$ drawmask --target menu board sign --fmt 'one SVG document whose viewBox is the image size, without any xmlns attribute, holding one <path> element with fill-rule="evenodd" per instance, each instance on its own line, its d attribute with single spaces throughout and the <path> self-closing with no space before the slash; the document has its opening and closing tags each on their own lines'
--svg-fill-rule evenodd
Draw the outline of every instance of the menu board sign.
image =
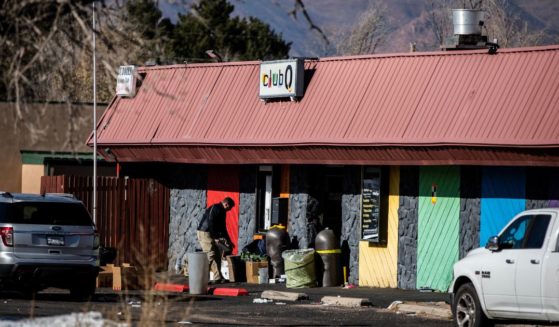
<svg viewBox="0 0 559 327">
<path fill-rule="evenodd" d="M 375 168 L 365 168 L 363 176 L 362 193 L 362 214 L 361 212 L 362 239 L 374 242 L 379 242 L 380 218 L 380 195 L 381 185 L 380 170 Z"/>
</svg>

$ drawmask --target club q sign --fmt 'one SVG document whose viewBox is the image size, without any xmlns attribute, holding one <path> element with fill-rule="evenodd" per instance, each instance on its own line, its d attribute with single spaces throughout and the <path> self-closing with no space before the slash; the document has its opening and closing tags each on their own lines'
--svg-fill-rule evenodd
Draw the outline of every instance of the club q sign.
<svg viewBox="0 0 559 327">
<path fill-rule="evenodd" d="M 303 96 L 304 76 L 304 68 L 302 59 L 294 59 L 290 60 L 285 60 L 265 62 L 261 63 L 260 68 L 260 90 L 259 94 L 262 99 L 293 97 L 299 97 Z"/>
</svg>

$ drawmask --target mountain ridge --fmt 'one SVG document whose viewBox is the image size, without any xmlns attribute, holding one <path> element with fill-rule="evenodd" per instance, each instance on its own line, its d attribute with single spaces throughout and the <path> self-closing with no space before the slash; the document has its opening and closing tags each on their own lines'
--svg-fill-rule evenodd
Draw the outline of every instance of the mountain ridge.
<svg viewBox="0 0 559 327">
<path fill-rule="evenodd" d="M 320 57 L 336 55 L 335 43 L 347 36 L 358 17 L 370 6 L 384 6 L 389 29 L 385 43 L 377 49 L 376 53 L 384 53 L 405 52 L 409 51 L 410 43 L 415 43 L 418 51 L 428 51 L 437 49 L 434 35 L 428 23 L 428 12 L 430 0 L 393 0 L 389 1 L 375 0 L 348 0 L 342 1 L 336 0 L 304 1 L 305 8 L 312 20 L 328 37 L 331 44 L 327 44 L 316 30 L 312 30 L 300 11 L 296 15 L 290 14 L 294 7 L 294 0 L 229 0 L 235 7 L 234 15 L 242 17 L 254 16 L 266 23 L 287 42 L 292 42 L 290 55 L 294 57 Z M 559 1 L 553 0 L 510 0 L 512 12 L 526 22 L 531 29 L 547 31 L 547 38 L 544 44 L 559 43 L 559 20 L 553 19 L 559 15 Z M 176 20 L 177 13 L 184 12 L 193 0 L 187 0 L 181 5 L 175 2 L 161 2 L 160 7 L 164 15 Z"/>
</svg>

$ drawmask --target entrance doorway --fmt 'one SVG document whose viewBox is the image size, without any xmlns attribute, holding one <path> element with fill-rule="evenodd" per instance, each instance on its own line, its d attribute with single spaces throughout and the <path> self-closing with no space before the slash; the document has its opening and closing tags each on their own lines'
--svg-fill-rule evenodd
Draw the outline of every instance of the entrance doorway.
<svg viewBox="0 0 559 327">
<path fill-rule="evenodd" d="M 312 210 L 317 210 L 317 213 L 311 212 L 311 215 L 317 214 L 320 223 L 319 227 L 319 231 L 325 228 L 331 229 L 339 240 L 341 236 L 342 222 L 342 204 L 343 182 L 343 167 L 317 167 L 317 169 L 313 169 L 310 177 L 309 194 L 309 199 L 316 199 L 318 203 L 317 208 L 308 208 Z"/>
<path fill-rule="evenodd" d="M 257 197 L 256 209 L 257 217 L 257 229 L 261 231 L 268 230 L 271 226 L 279 224 L 287 226 L 288 213 L 289 187 L 289 166 L 285 165 L 264 165 L 258 167 L 257 178 L 257 189 L 256 193 Z"/>
</svg>

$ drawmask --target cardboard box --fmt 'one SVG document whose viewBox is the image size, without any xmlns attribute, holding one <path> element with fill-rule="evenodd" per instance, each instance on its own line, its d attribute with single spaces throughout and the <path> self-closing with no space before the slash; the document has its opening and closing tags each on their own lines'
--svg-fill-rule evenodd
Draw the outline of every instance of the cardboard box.
<svg viewBox="0 0 559 327">
<path fill-rule="evenodd" d="M 138 289 L 140 288 L 139 282 L 138 273 L 135 267 L 125 263 L 120 267 L 112 267 L 112 286 L 114 291 Z"/>
<path fill-rule="evenodd" d="M 113 264 L 109 264 L 105 266 L 100 266 L 100 269 L 99 274 L 97 278 L 97 288 L 102 287 L 112 287 L 113 281 L 113 270 L 114 266 Z"/>
<path fill-rule="evenodd" d="M 104 270 L 100 271 L 98 276 L 97 279 L 97 287 L 112 287 L 113 279 L 113 272 L 111 271 L 102 271 Z"/>
<path fill-rule="evenodd" d="M 229 275 L 229 280 L 232 282 L 246 282 L 246 267 L 245 262 L 241 260 L 240 256 L 233 256 L 231 255 L 226 258 L 228 263 Z"/>
<path fill-rule="evenodd" d="M 125 264 L 121 267 L 122 287 L 122 289 L 134 290 L 135 289 L 140 289 L 139 284 L 139 280 L 138 273 L 135 267 Z"/>
<path fill-rule="evenodd" d="M 262 268 L 268 268 L 268 261 L 258 261 L 260 262 L 252 261 L 247 261 L 246 264 L 246 275 L 247 283 L 258 284 L 259 282 L 259 269 Z"/>
<path fill-rule="evenodd" d="M 113 290 L 116 291 L 121 291 L 122 289 L 121 269 L 120 267 L 119 267 L 113 267 L 112 271 L 113 273 Z"/>
</svg>

